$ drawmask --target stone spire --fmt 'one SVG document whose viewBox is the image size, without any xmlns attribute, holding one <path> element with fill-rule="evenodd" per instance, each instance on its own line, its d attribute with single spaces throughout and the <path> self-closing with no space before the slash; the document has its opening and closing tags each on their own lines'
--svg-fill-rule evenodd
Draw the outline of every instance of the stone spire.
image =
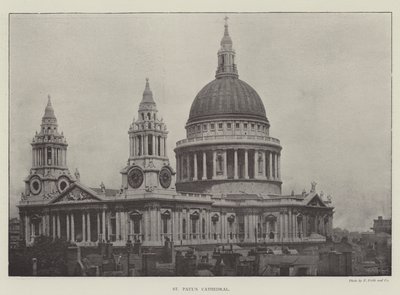
<svg viewBox="0 0 400 295">
<path fill-rule="evenodd" d="M 153 98 L 153 94 L 150 88 L 149 81 L 148 77 L 147 79 L 146 77 L 146 83 L 142 99 L 140 103 L 138 111 L 139 113 L 139 117 L 142 117 L 144 121 L 144 117 L 152 115 L 151 116 L 152 119 L 157 111 L 156 106 L 156 104 Z M 144 113 L 150 111 L 152 113 Z"/>
<path fill-rule="evenodd" d="M 51 98 L 49 94 L 48 96 L 48 100 L 43 117 L 42 116 L 41 130 L 41 134 L 45 133 L 54 134 L 58 134 L 58 126 L 57 121 L 51 101 Z"/>
<path fill-rule="evenodd" d="M 237 69 L 235 62 L 235 52 L 232 47 L 232 40 L 229 34 L 228 23 L 227 24 L 228 17 L 225 17 L 224 34 L 222 39 L 220 43 L 221 47 L 218 53 L 218 66 L 216 74 L 216 78 L 231 77 L 238 78 L 238 74 Z"/>
<path fill-rule="evenodd" d="M 229 18 L 227 17 L 225 17 L 225 22 L 224 29 L 225 27 L 224 34 L 223 38 L 222 38 L 220 43 L 221 47 L 221 49 L 226 50 L 232 50 L 232 40 L 229 34 L 228 26 L 228 22 L 227 22 Z"/>
<path fill-rule="evenodd" d="M 56 121 L 55 113 L 54 115 L 54 110 L 51 103 L 51 98 L 49 94 L 48 96 L 48 101 L 47 105 L 45 109 L 45 113 L 43 117 L 42 121 L 46 119 L 55 119 Z"/>
<path fill-rule="evenodd" d="M 146 78 L 146 82 L 145 89 L 143 93 L 142 103 L 150 103 L 155 104 L 153 97 L 153 94 L 150 88 L 149 82 L 149 78 Z"/>
</svg>

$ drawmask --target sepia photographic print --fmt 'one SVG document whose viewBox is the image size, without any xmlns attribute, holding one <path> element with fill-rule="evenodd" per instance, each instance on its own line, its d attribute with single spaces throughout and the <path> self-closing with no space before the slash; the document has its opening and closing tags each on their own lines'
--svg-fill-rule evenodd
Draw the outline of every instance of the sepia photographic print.
<svg viewBox="0 0 400 295">
<path fill-rule="evenodd" d="M 392 273 L 392 79 L 392 14 L 388 12 L 374 13 L 15 13 L 9 14 L 9 210 L 8 276 L 182 277 L 242 276 L 345 277 L 372 276 L 390 277 Z"/>
</svg>

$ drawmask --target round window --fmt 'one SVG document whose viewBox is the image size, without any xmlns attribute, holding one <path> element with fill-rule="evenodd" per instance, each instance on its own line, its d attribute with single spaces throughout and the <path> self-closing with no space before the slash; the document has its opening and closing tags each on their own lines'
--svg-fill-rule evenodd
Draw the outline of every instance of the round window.
<svg viewBox="0 0 400 295">
<path fill-rule="evenodd" d="M 63 176 L 59 178 L 57 185 L 58 191 L 61 193 L 67 189 L 70 183 L 68 178 L 64 176 Z"/>
<path fill-rule="evenodd" d="M 40 193 L 41 191 L 41 183 L 40 179 L 36 176 L 30 180 L 30 190 L 33 195 L 36 195 Z"/>
</svg>

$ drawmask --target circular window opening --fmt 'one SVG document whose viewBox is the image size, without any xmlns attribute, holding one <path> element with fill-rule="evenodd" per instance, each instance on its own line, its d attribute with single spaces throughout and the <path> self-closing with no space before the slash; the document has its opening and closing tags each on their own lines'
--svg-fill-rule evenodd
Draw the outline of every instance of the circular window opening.
<svg viewBox="0 0 400 295">
<path fill-rule="evenodd" d="M 39 190 L 39 183 L 36 181 L 35 180 L 32 184 L 32 186 L 35 191 Z"/>
<path fill-rule="evenodd" d="M 63 180 L 60 184 L 60 188 L 63 192 L 67 186 L 67 183 L 64 181 Z"/>
</svg>

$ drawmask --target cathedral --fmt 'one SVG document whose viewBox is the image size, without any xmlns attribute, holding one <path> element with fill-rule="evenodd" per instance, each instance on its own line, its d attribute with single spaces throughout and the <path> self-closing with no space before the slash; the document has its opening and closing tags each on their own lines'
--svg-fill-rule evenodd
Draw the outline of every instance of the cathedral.
<svg viewBox="0 0 400 295">
<path fill-rule="evenodd" d="M 25 188 L 18 206 L 21 223 L 21 235 L 27 246 L 32 245 L 36 237 L 43 235 L 63 239 L 82 247 L 95 247 L 101 242 L 111 242 L 115 247 L 124 246 L 129 241 L 141 242 L 142 246 L 161 247 L 167 241 L 177 246 L 222 245 L 230 244 L 247 245 L 262 243 L 279 246 L 286 245 L 296 246 L 324 243 L 332 234 L 333 208 L 330 197 L 316 192 L 316 183 L 311 183 L 311 189 L 298 194 L 283 195 L 280 163 L 282 147 L 278 138 L 270 137 L 270 124 L 261 98 L 251 86 L 239 78 L 232 41 L 226 22 L 224 32 L 217 55 L 218 60 L 215 79 L 202 88 L 193 101 L 185 128 L 187 137 L 177 142 L 175 147 L 176 167 L 170 165 L 167 147 L 168 130 L 158 111 L 156 102 L 147 79 L 136 119 L 132 122 L 128 131 L 129 139 L 129 154 L 126 164 L 121 170 L 121 188 L 109 189 L 102 184 L 97 188 L 90 188 L 81 183 L 78 171 L 71 173 L 67 161 L 67 142 L 60 128 L 49 96 L 40 128 L 32 139 L 32 165 L 29 175 L 24 179 Z"/>
</svg>

